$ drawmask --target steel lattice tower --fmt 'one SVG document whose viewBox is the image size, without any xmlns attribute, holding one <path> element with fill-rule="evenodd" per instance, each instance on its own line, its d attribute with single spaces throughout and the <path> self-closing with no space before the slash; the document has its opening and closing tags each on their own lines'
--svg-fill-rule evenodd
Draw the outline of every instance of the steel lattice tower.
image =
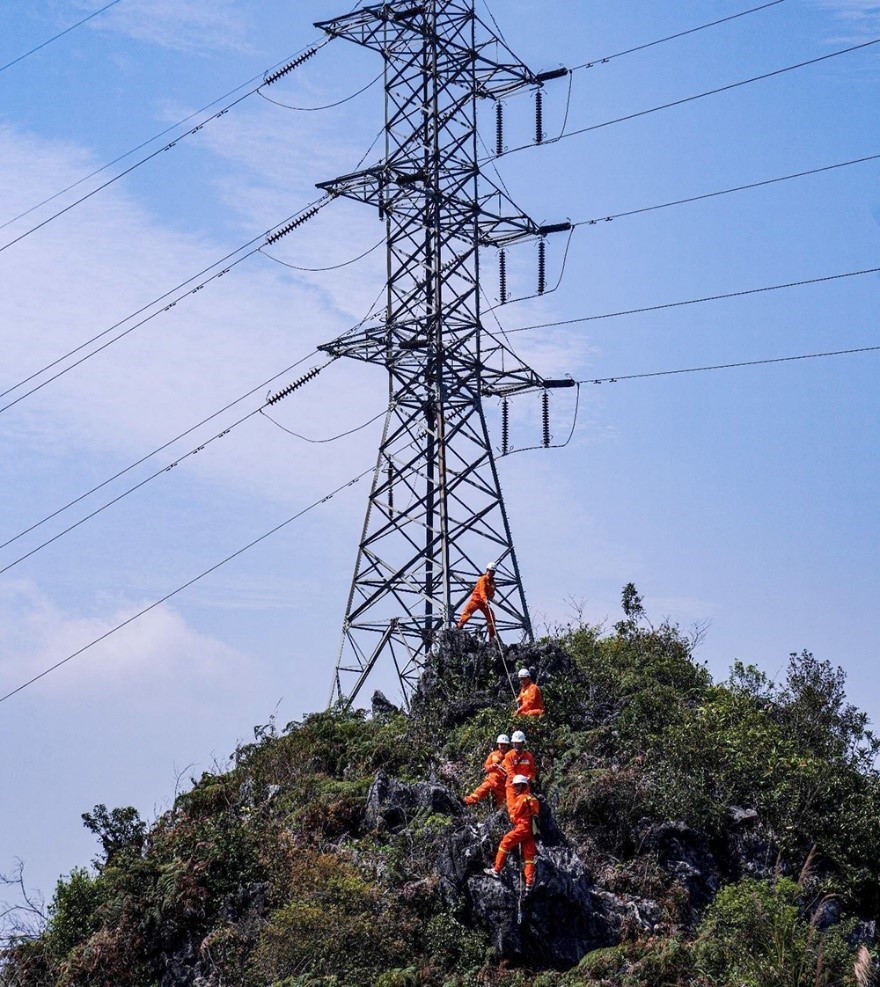
<svg viewBox="0 0 880 987">
<path fill-rule="evenodd" d="M 473 0 L 429 0 L 374 5 L 317 25 L 332 37 L 345 38 L 380 53 L 384 59 L 385 156 L 379 164 L 319 185 L 325 191 L 373 205 L 387 225 L 387 300 L 384 318 L 321 347 L 326 352 L 382 365 L 388 371 L 389 403 L 346 611 L 330 700 L 351 703 L 382 654 L 391 654 L 405 697 L 413 688 L 438 630 L 448 626 L 465 601 L 477 576 L 491 560 L 497 564 L 496 618 L 500 635 L 532 639 L 531 624 L 484 413 L 483 398 L 563 384 L 544 380 L 483 331 L 480 320 L 480 250 L 568 227 L 539 228 L 480 174 L 477 146 L 477 106 L 480 99 L 499 100 L 521 88 L 540 86 L 543 80 L 521 64 L 475 14 Z"/>
</svg>

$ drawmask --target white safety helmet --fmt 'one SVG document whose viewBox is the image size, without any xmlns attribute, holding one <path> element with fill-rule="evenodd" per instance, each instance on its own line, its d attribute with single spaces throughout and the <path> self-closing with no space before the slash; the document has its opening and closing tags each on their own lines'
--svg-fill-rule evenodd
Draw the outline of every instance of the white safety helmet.
<svg viewBox="0 0 880 987">
<path fill-rule="evenodd" d="M 531 678 L 531 671 L 527 668 L 521 668 L 518 672 L 518 678 L 524 678 L 526 677 Z"/>
<path fill-rule="evenodd" d="M 494 572 L 496 569 L 496 565 L 494 562 L 490 562 L 486 567 L 486 571 L 490 571 Z"/>
<path fill-rule="evenodd" d="M 497 738 L 496 744 L 505 744 L 509 745 L 511 742 L 509 736 L 505 734 L 500 734 Z"/>
<path fill-rule="evenodd" d="M 522 784 L 527 785 L 529 784 L 529 780 L 525 775 L 519 774 L 514 776 L 512 783 L 514 786 Z"/>
<path fill-rule="evenodd" d="M 526 743 L 526 738 L 525 734 L 521 731 L 517 729 L 512 735 L 511 739 L 513 743 Z"/>
</svg>

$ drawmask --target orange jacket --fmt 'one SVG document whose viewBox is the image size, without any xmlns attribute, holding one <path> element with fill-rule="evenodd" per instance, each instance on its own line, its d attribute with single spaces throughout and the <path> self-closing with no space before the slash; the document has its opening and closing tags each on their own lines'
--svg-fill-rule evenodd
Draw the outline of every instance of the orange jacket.
<svg viewBox="0 0 880 987">
<path fill-rule="evenodd" d="M 525 750 L 518 751 L 514 747 L 504 756 L 503 767 L 507 774 L 507 786 L 511 786 L 513 777 L 518 774 L 524 775 L 530 782 L 536 780 L 536 768 L 534 759 L 532 754 Z"/>
<path fill-rule="evenodd" d="M 531 682 L 529 685 L 522 687 L 516 699 L 517 705 L 516 715 L 539 715 L 545 712 L 542 695 L 537 685 Z"/>
<path fill-rule="evenodd" d="M 490 772 L 497 768 L 502 771 L 504 770 L 503 763 L 505 755 L 497 748 L 492 750 L 486 758 L 483 767 L 485 772 Z"/>
<path fill-rule="evenodd" d="M 539 814 L 540 808 L 538 799 L 527 791 L 516 797 L 510 812 L 510 817 L 515 830 L 526 828 L 531 835 L 532 830 L 531 819 Z"/>
<path fill-rule="evenodd" d="M 496 587 L 494 577 L 484 573 L 478 579 L 471 597 L 472 600 L 486 603 L 490 601 L 494 598 Z"/>
</svg>

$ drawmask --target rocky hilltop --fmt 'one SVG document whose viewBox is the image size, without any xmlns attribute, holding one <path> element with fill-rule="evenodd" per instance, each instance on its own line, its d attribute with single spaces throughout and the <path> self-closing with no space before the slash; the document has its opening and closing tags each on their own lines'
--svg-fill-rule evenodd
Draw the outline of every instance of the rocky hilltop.
<svg viewBox="0 0 880 987">
<path fill-rule="evenodd" d="M 843 672 L 807 653 L 791 656 L 785 681 L 773 684 L 756 667 L 737 664 L 726 682 L 716 684 L 692 655 L 692 642 L 670 625 L 650 626 L 634 588 L 626 587 L 623 618 L 612 631 L 576 626 L 534 646 L 500 649 L 462 631 L 443 636 L 407 712 L 375 694 L 371 712 L 335 710 L 278 728 L 271 722 L 235 752 L 228 772 L 204 775 L 148 828 L 131 809 L 96 808 L 82 817 L 101 843 L 97 860 L 59 881 L 44 929 L 11 942 L 3 954 L 0 982 L 5 987 L 376 987 L 495 985 L 499 987 L 598 987 L 862 985 L 874 982 L 876 919 L 880 902 L 880 779 L 873 765 L 878 748 L 863 715 L 845 700 Z M 512 855 L 499 882 L 483 873 L 509 823 L 488 801 L 468 808 L 461 798 L 481 780 L 483 760 L 498 733 L 525 728 L 537 764 L 541 830 L 535 887 L 525 895 L 517 856 Z M 522 664 L 531 667 L 544 693 L 547 714 L 514 725 L 511 677 Z"/>
</svg>

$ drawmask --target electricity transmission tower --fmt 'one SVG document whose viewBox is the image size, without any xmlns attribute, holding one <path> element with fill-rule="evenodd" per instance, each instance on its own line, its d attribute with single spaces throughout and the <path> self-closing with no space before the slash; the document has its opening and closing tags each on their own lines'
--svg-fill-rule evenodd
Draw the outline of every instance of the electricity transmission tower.
<svg viewBox="0 0 880 987">
<path fill-rule="evenodd" d="M 496 618 L 500 635 L 532 639 L 532 629 L 484 413 L 483 400 L 572 383 L 542 379 L 481 326 L 480 248 L 495 248 L 569 228 L 567 223 L 540 228 L 479 172 L 477 110 L 479 100 L 500 101 L 520 89 L 537 87 L 566 70 L 536 75 L 475 15 L 474 0 L 401 0 L 370 6 L 316 25 L 330 36 L 347 39 L 381 54 L 384 63 L 385 153 L 381 163 L 318 185 L 327 192 L 374 206 L 387 229 L 387 298 L 384 317 L 322 346 L 327 353 L 382 365 L 388 372 L 389 403 L 346 611 L 330 700 L 351 703 L 380 658 L 391 655 L 405 698 L 412 691 L 438 630 L 449 626 L 481 571 L 491 562 L 497 563 Z"/>
</svg>

